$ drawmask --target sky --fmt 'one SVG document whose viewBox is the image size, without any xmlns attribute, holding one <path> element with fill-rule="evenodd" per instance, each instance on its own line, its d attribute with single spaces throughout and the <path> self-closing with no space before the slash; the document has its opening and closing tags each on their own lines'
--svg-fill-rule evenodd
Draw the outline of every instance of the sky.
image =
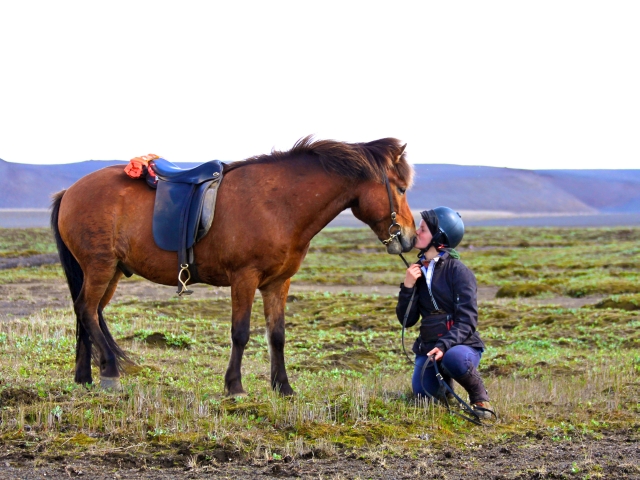
<svg viewBox="0 0 640 480">
<path fill-rule="evenodd" d="M 307 134 L 349 142 L 363 142 L 394 136 L 407 143 L 408 159 L 414 163 L 440 163 L 534 169 L 567 168 L 640 168 L 640 2 L 634 1 L 399 1 L 188 1 L 0 1 L 0 159 L 22 163 L 66 163 L 87 160 L 125 160 L 152 152 L 173 161 L 237 160 L 276 149 L 285 150 Z"/>
</svg>

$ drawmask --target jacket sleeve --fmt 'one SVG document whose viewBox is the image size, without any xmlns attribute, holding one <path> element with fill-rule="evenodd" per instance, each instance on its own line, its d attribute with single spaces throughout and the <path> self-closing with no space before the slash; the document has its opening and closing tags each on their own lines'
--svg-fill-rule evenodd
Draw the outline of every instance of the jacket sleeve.
<svg viewBox="0 0 640 480">
<path fill-rule="evenodd" d="M 461 344 L 476 331 L 478 319 L 477 300 L 477 283 L 474 275 L 463 263 L 457 262 L 455 266 L 452 270 L 450 282 L 453 296 L 454 307 L 453 318 L 453 325 L 449 331 L 437 341 L 435 346 L 444 352 L 455 345 Z"/>
<path fill-rule="evenodd" d="M 418 290 L 418 281 L 413 288 L 408 288 L 401 284 L 396 309 L 397 318 L 402 326 L 402 324 L 413 293 L 414 289 Z M 418 301 L 419 293 L 417 290 L 413 297 L 413 301 L 407 319 L 406 327 L 410 327 L 416 324 L 419 319 L 419 314 Z"/>
</svg>

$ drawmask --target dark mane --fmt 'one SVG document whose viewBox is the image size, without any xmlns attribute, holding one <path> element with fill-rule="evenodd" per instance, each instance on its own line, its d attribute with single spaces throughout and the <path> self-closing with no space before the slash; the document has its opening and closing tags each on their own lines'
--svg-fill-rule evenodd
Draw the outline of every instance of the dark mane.
<svg viewBox="0 0 640 480">
<path fill-rule="evenodd" d="M 290 151 L 272 151 L 271 154 L 255 156 L 242 161 L 232 163 L 226 167 L 227 171 L 249 164 L 258 164 L 280 162 L 304 155 L 315 157 L 326 171 L 342 176 L 358 180 L 376 180 L 383 183 L 385 174 L 389 171 L 394 171 L 401 181 L 410 186 L 413 179 L 413 169 L 406 159 L 404 152 L 398 161 L 397 156 L 404 150 L 400 141 L 394 138 L 385 138 L 366 143 L 348 143 L 331 140 L 316 140 L 310 135 L 297 141 Z"/>
</svg>

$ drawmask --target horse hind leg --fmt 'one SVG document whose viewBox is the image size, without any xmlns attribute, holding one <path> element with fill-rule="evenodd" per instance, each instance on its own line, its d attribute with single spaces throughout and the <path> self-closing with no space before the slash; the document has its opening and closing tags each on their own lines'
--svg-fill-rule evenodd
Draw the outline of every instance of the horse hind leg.
<svg viewBox="0 0 640 480">
<path fill-rule="evenodd" d="M 284 356 L 285 336 L 285 317 L 284 315 L 287 295 L 289 289 L 290 281 L 288 278 L 284 283 L 266 287 L 261 289 L 264 305 L 264 311 L 267 324 L 267 334 L 270 351 L 271 369 L 271 385 L 274 390 L 285 396 L 293 395 L 294 391 L 290 385 L 286 371 Z"/>
<path fill-rule="evenodd" d="M 93 348 L 93 343 L 89 331 L 85 328 L 84 323 L 78 315 L 77 319 L 76 338 L 76 355 L 75 382 L 79 384 L 92 384 L 91 364 L 92 360 L 98 365 L 100 364 L 99 352 Z M 118 269 L 110 282 L 100 302 L 98 309 L 98 320 L 104 335 L 104 329 L 101 327 L 104 322 L 102 311 L 111 300 L 116 289 L 118 282 L 122 276 L 122 272 Z"/>
<path fill-rule="evenodd" d="M 84 324 L 81 320 L 80 316 L 76 315 L 76 349 L 75 382 L 82 385 L 87 385 L 92 383 L 91 363 L 93 350 L 91 338 L 87 329 L 85 329 Z"/>
<path fill-rule="evenodd" d="M 110 281 L 108 286 L 100 302 L 99 309 L 102 310 L 106 307 L 113 297 L 115 293 L 119 280 L 122 278 L 123 274 L 120 269 L 116 269 L 115 275 L 113 277 Z"/>
<path fill-rule="evenodd" d="M 93 269 L 87 268 L 85 272 L 85 277 L 82 289 L 74 305 L 78 323 L 78 340 L 76 372 L 76 379 L 80 379 L 82 383 L 91 383 L 90 363 L 93 343 L 98 350 L 97 355 L 93 354 L 100 368 L 101 386 L 105 388 L 119 389 L 120 365 L 121 360 L 130 361 L 114 340 L 109 331 L 102 315 L 102 309 L 110 299 L 117 284 L 119 277 L 115 272 L 115 268 L 108 271 L 104 269 Z"/>
</svg>

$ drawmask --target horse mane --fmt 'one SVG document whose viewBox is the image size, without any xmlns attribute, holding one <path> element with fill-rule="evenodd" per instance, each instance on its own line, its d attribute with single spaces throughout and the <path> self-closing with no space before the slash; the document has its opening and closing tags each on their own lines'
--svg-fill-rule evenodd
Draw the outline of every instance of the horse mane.
<svg viewBox="0 0 640 480">
<path fill-rule="evenodd" d="M 406 159 L 401 142 L 394 138 L 385 138 L 365 143 L 349 143 L 332 140 L 314 140 L 312 134 L 297 141 L 291 150 L 285 151 L 274 150 L 269 154 L 254 156 L 242 161 L 233 162 L 225 168 L 227 172 L 245 165 L 272 163 L 290 160 L 304 155 L 316 158 L 325 171 L 356 180 L 376 180 L 382 184 L 388 171 L 394 171 L 398 178 L 409 187 L 413 180 L 413 169 Z"/>
</svg>

